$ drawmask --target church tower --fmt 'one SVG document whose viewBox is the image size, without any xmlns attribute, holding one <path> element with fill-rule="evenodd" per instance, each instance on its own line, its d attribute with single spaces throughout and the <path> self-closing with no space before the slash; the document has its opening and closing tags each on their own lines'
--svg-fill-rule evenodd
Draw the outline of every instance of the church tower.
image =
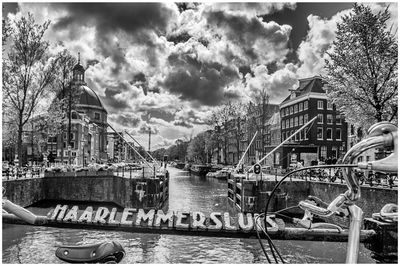
<svg viewBox="0 0 400 266">
<path fill-rule="evenodd" d="M 73 71 L 73 83 L 77 85 L 86 85 L 85 80 L 85 76 L 84 78 L 85 73 L 85 69 L 84 68 L 80 63 L 80 53 L 78 53 L 78 63 L 74 66 Z"/>
</svg>

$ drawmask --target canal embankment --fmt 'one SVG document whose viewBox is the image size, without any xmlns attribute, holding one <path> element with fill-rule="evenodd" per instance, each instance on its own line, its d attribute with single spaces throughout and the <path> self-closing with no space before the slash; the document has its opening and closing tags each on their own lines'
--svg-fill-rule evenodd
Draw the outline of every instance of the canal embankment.
<svg viewBox="0 0 400 266">
<path fill-rule="evenodd" d="M 335 198 L 347 190 L 347 185 L 339 183 L 330 183 L 315 181 L 308 181 L 301 180 L 297 181 L 289 181 L 282 183 L 278 190 L 274 194 L 270 202 L 269 211 L 276 211 L 293 206 L 297 206 L 299 202 L 306 199 L 309 195 L 317 197 L 324 202 L 328 203 L 332 202 Z M 229 201 L 238 211 L 247 212 L 264 212 L 266 203 L 277 181 L 266 181 L 242 180 L 236 183 L 232 178 L 228 182 L 228 197 Z M 379 187 L 371 187 L 365 185 L 361 187 L 361 197 L 356 204 L 364 210 L 365 217 L 371 217 L 373 213 L 379 212 L 382 207 L 388 203 L 397 203 L 398 195 L 398 190 L 394 189 Z M 301 209 L 297 209 L 298 213 L 303 213 Z M 296 212 L 296 209 L 291 210 Z"/>
<path fill-rule="evenodd" d="M 111 202 L 123 207 L 146 208 L 161 208 L 168 198 L 168 177 L 146 178 L 127 178 L 116 176 L 111 172 L 88 172 L 88 174 L 78 176 L 74 173 L 59 173 L 56 175 L 48 175 L 43 178 L 39 178 L 3 181 L 3 186 L 5 190 L 4 196 L 11 201 L 21 206 L 26 207 L 42 200 L 63 201 L 104 202 Z"/>
</svg>

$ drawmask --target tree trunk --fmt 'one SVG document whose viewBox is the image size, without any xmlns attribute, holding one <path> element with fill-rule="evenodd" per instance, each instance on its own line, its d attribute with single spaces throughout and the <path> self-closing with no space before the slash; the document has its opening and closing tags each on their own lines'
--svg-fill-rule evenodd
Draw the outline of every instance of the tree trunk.
<svg viewBox="0 0 400 266">
<path fill-rule="evenodd" d="M 68 122 L 67 135 L 67 139 L 68 157 L 68 164 L 71 164 L 71 152 L 69 148 L 71 139 L 71 115 L 72 109 L 71 111 L 72 105 L 72 100 L 71 89 L 69 92 L 68 109 Z"/>
<path fill-rule="evenodd" d="M 20 117 L 18 127 L 18 137 L 17 142 L 18 160 L 18 166 L 22 167 L 22 136 L 23 132 L 22 117 Z"/>
</svg>

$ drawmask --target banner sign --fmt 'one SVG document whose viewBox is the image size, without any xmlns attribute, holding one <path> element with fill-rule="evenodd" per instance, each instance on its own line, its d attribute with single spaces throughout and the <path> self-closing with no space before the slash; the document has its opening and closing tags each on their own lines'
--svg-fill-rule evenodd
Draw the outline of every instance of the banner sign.
<svg viewBox="0 0 400 266">
<path fill-rule="evenodd" d="M 131 208 L 125 208 L 122 212 L 118 212 L 116 208 L 98 207 L 96 211 L 90 205 L 83 210 L 75 206 L 62 205 L 58 204 L 48 215 L 49 220 L 56 223 L 66 223 L 83 224 L 87 225 L 91 224 L 118 227 L 131 227 L 156 228 L 160 229 L 164 228 L 182 230 L 231 231 L 236 231 L 247 232 L 255 230 L 255 222 L 257 221 L 259 231 L 264 230 L 264 217 L 258 218 L 259 214 L 245 213 L 238 213 L 237 216 L 232 216 L 227 212 L 213 212 L 208 216 L 201 212 L 195 211 L 191 212 L 177 211 L 167 211 L 151 209 L 147 210 Z M 280 229 L 273 216 L 267 216 L 267 230 L 270 232 L 276 232 Z"/>
</svg>

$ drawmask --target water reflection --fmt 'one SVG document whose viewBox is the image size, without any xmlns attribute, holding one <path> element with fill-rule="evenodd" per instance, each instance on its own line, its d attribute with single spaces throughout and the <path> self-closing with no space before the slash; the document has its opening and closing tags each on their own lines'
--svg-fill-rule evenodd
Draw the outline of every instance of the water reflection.
<svg viewBox="0 0 400 266">
<path fill-rule="evenodd" d="M 256 239 L 238 239 L 173 235 L 143 234 L 112 231 L 102 231 L 38 227 L 15 225 L 3 225 L 3 263 L 63 263 L 53 255 L 58 245 L 92 244 L 107 240 L 118 241 L 125 249 L 127 253 L 122 263 L 257 263 L 267 263 L 266 259 L 259 244 Z M 200 178 L 176 169 L 170 169 L 170 188 L 169 209 L 177 211 L 201 211 L 208 214 L 214 211 L 233 212 L 227 201 L 227 182 L 211 178 Z M 346 250 L 346 243 L 309 242 L 303 241 L 273 241 L 287 263 L 343 263 Z M 374 263 L 369 251 L 360 245 L 360 263 Z M 45 214 L 49 209 L 43 208 L 34 210 Z"/>
</svg>

